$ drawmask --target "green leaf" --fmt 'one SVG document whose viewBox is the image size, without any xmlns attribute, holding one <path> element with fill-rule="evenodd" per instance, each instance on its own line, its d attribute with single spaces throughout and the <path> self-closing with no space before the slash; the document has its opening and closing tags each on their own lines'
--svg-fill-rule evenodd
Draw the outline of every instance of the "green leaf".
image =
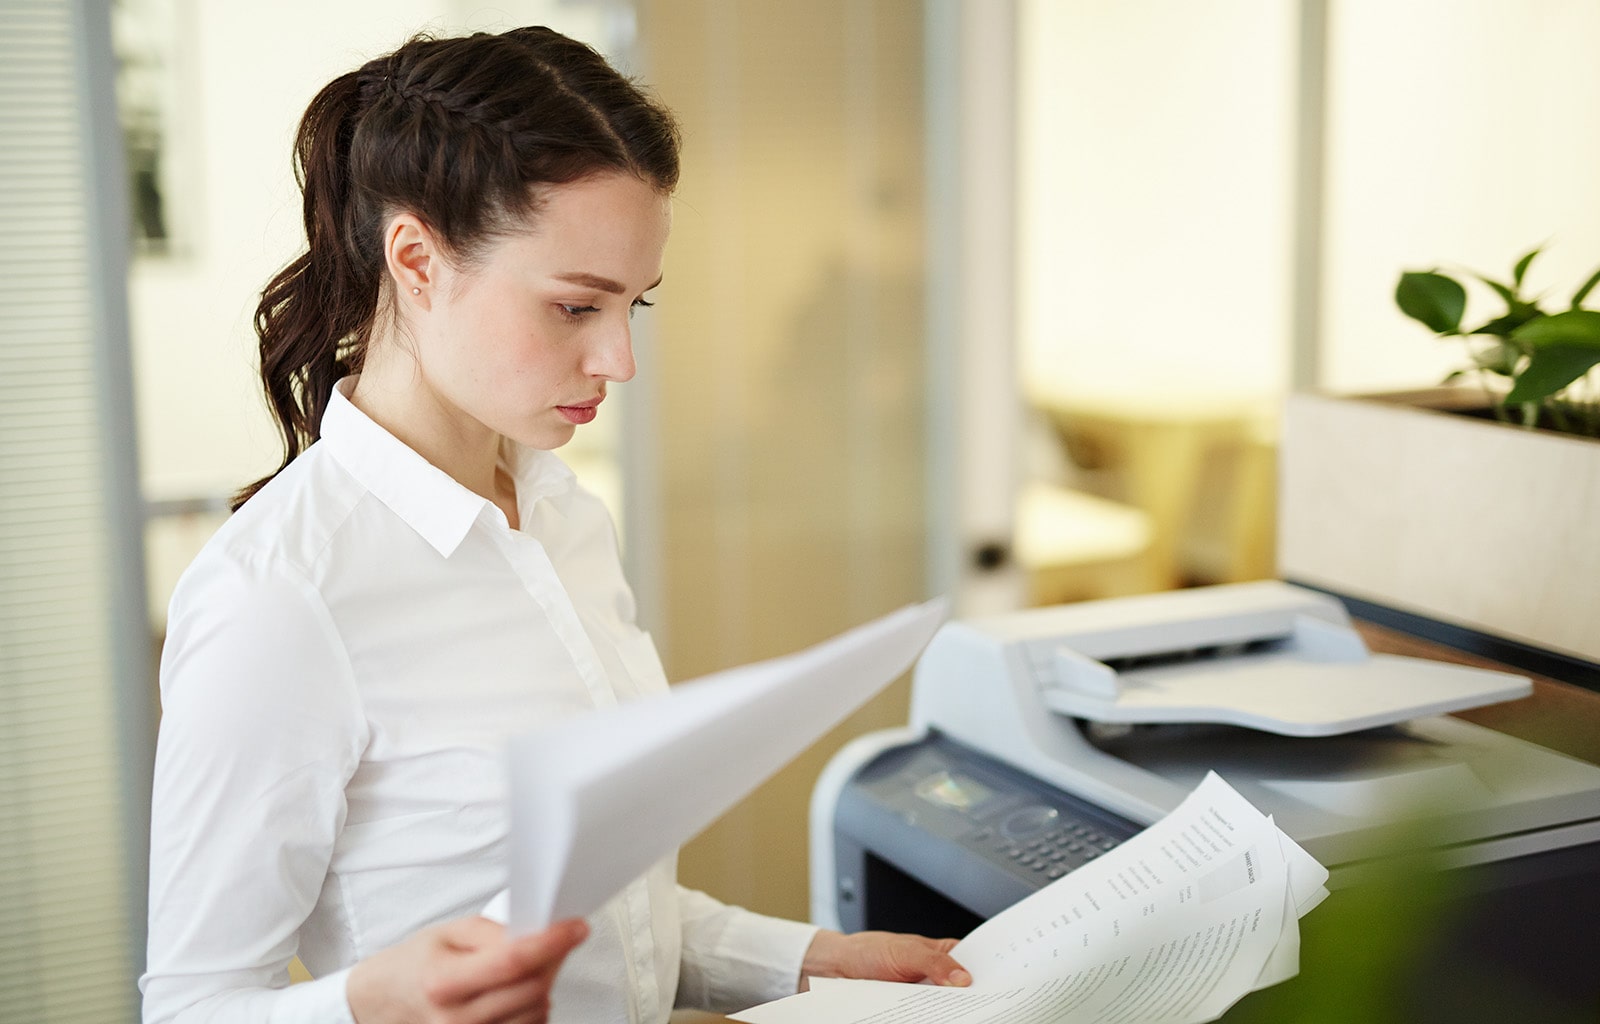
<svg viewBox="0 0 1600 1024">
<path fill-rule="evenodd" d="M 1542 245 L 1530 251 L 1519 260 L 1515 266 L 1513 274 L 1513 281 L 1515 289 L 1519 292 L 1526 272 L 1531 262 L 1542 252 Z"/>
<path fill-rule="evenodd" d="M 1600 351 L 1600 310 L 1573 309 L 1538 318 L 1519 327 L 1512 332 L 1512 339 L 1538 350 L 1550 346 L 1584 347 Z"/>
<path fill-rule="evenodd" d="M 1512 405 L 1542 401 L 1584 375 L 1600 361 L 1600 347 L 1553 345 L 1536 351 L 1504 400 L 1504 405 Z"/>
<path fill-rule="evenodd" d="M 1471 331 L 1463 332 L 1473 335 L 1492 335 L 1504 337 L 1510 335 L 1522 325 L 1546 315 L 1535 306 L 1519 302 L 1505 314 L 1490 321 Z"/>
<path fill-rule="evenodd" d="M 1514 289 L 1506 285 L 1477 273 L 1479 279 L 1498 293 L 1507 304 L 1508 308 L 1515 308 L 1520 301 Z"/>
<path fill-rule="evenodd" d="M 1580 308 L 1583 301 L 1587 296 L 1600 282 L 1600 267 L 1590 276 L 1574 295 L 1572 299 L 1571 308 L 1576 309 Z"/>
<path fill-rule="evenodd" d="M 1395 299 L 1402 312 L 1440 334 L 1454 334 L 1459 332 L 1461 318 L 1465 308 L 1466 296 L 1464 288 L 1452 278 L 1435 272 L 1406 272 L 1401 275 L 1395 291 Z"/>
</svg>

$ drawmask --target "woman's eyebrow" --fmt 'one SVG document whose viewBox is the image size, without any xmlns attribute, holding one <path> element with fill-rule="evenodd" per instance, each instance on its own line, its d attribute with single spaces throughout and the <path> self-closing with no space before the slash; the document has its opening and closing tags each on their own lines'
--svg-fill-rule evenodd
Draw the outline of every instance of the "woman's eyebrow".
<svg viewBox="0 0 1600 1024">
<path fill-rule="evenodd" d="M 623 284 L 602 276 L 586 272 L 568 272 L 554 275 L 556 279 L 592 288 L 614 294 L 624 294 L 627 289 Z M 646 287 L 645 291 L 652 289 L 661 283 L 662 278 L 658 277 L 655 282 Z"/>
</svg>

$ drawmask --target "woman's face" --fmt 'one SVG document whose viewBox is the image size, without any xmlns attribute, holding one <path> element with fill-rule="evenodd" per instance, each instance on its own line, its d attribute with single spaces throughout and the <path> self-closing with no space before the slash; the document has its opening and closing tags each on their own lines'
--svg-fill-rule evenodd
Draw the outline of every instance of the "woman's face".
<svg viewBox="0 0 1600 1024">
<path fill-rule="evenodd" d="M 635 373 L 629 317 L 661 277 L 662 258 L 670 227 L 670 199 L 629 174 L 609 173 L 548 189 L 530 227 L 495 242 L 481 261 L 464 270 L 433 264 L 438 277 L 427 311 L 409 324 L 421 384 L 466 441 L 478 426 L 536 449 L 555 449 L 570 440 L 577 426 L 595 419 L 609 382 L 629 380 Z"/>
</svg>

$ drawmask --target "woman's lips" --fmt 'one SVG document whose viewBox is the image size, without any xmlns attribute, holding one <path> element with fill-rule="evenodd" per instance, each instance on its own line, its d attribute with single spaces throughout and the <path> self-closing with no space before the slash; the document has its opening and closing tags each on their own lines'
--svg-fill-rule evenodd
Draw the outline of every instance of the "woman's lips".
<svg viewBox="0 0 1600 1024">
<path fill-rule="evenodd" d="M 581 425 L 589 423 L 596 418 L 598 406 L 603 399 L 602 396 L 580 404 L 557 407 L 559 413 L 575 425 Z"/>
</svg>

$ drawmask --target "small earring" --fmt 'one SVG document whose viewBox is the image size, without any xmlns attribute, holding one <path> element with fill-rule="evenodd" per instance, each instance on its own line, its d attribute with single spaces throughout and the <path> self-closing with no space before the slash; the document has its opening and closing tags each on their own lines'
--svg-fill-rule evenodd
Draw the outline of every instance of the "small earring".
<svg viewBox="0 0 1600 1024">
<path fill-rule="evenodd" d="M 415 295 L 420 295 L 420 287 L 413 287 L 411 292 Z"/>
</svg>

